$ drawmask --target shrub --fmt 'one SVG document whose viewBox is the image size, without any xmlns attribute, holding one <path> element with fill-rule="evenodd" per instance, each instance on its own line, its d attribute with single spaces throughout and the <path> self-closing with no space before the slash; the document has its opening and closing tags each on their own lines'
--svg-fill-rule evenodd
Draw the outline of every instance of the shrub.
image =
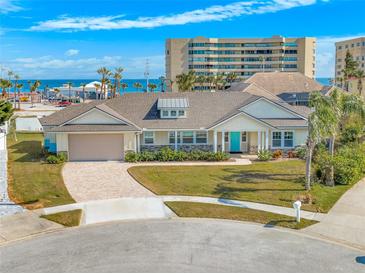
<svg viewBox="0 0 365 274">
<path fill-rule="evenodd" d="M 52 164 L 57 164 L 61 163 L 59 159 L 56 155 L 49 155 L 46 159 L 47 163 Z"/>
<path fill-rule="evenodd" d="M 49 155 L 46 159 L 47 163 L 52 164 L 58 164 L 63 163 L 67 161 L 67 154 L 63 152 L 60 153 L 56 155 L 54 154 Z"/>
<path fill-rule="evenodd" d="M 125 162 L 137 162 L 142 161 L 140 162 L 151 161 L 159 161 L 163 162 L 170 161 L 187 161 L 185 160 L 192 161 L 225 161 L 229 159 L 229 155 L 225 153 L 219 152 L 216 153 L 212 152 L 207 152 L 196 150 L 190 152 L 180 151 L 175 151 L 167 147 L 156 152 L 152 152 L 146 151 L 139 153 L 131 152 L 127 152 L 125 158 Z"/>
<path fill-rule="evenodd" d="M 125 157 L 125 161 L 127 162 L 131 162 L 133 163 L 138 161 L 139 159 L 138 154 L 132 151 L 130 151 L 126 153 Z"/>
<path fill-rule="evenodd" d="M 306 157 L 306 152 L 307 150 L 306 146 L 299 146 L 295 148 L 295 153 L 297 157 L 301 159 L 305 159 Z"/>
<path fill-rule="evenodd" d="M 358 182 L 365 173 L 365 145 L 352 145 L 350 146 L 344 146 L 338 149 L 333 158 L 325 148 L 318 149 L 315 156 L 314 161 L 317 166 L 316 173 L 317 178 L 324 184 L 330 173 L 332 164 L 333 165 L 334 171 L 334 178 L 335 184 L 352 184 Z"/>
<path fill-rule="evenodd" d="M 156 158 L 156 154 L 157 153 L 148 151 L 144 151 L 140 153 L 139 152 L 138 160 L 144 162 L 151 161 L 155 161 L 157 157 Z"/>
<path fill-rule="evenodd" d="M 272 153 L 272 157 L 275 159 L 281 158 L 283 154 L 281 150 L 276 150 Z"/>
<path fill-rule="evenodd" d="M 272 154 L 271 151 L 267 150 L 259 150 L 257 156 L 258 156 L 258 160 L 263 161 L 267 161 L 271 159 L 272 158 Z"/>
<path fill-rule="evenodd" d="M 291 150 L 289 151 L 288 152 L 288 158 L 296 158 L 297 156 L 296 152 Z"/>
</svg>

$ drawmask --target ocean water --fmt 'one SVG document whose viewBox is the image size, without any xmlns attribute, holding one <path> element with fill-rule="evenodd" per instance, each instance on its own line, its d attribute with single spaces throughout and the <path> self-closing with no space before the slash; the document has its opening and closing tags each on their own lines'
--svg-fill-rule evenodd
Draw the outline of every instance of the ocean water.
<svg viewBox="0 0 365 274">
<path fill-rule="evenodd" d="M 86 84 L 95 81 L 99 81 L 99 79 L 62 79 L 52 80 L 46 79 L 48 80 L 41 80 L 41 85 L 38 90 L 44 90 L 46 87 L 51 88 L 55 88 L 60 87 L 64 84 L 69 83 L 67 82 L 72 82 L 73 87 L 78 87 L 82 84 Z M 125 90 L 125 92 L 144 92 L 146 89 L 146 79 L 122 79 L 121 83 L 125 83 L 129 86 Z M 29 92 L 29 86 L 28 81 L 31 81 L 32 84 L 36 80 L 19 80 L 19 83 L 21 83 L 25 86 L 22 88 L 22 92 Z M 157 85 L 157 89 L 155 91 L 161 91 L 161 81 L 158 79 L 150 79 L 149 82 Z M 317 78 L 315 79 L 323 85 L 330 85 L 330 78 Z M 141 83 L 143 87 L 138 90 L 133 87 L 133 84 L 136 82 Z M 166 90 L 166 87 L 163 88 Z"/>
<path fill-rule="evenodd" d="M 45 80 L 38 80 L 41 82 L 41 86 L 37 89 L 41 91 L 45 89 L 46 87 L 51 88 L 55 88 L 60 87 L 69 82 L 71 82 L 73 87 L 78 87 L 82 84 L 87 84 L 94 81 L 99 81 L 100 83 L 100 79 L 62 79 L 52 80 L 49 79 Z M 121 83 L 125 83 L 129 86 L 125 89 L 125 92 L 142 92 L 147 89 L 146 88 L 146 79 L 122 79 Z M 32 84 L 36 81 L 31 79 L 31 80 L 19 80 L 18 83 L 22 83 L 24 85 L 22 89 L 22 92 L 29 92 L 29 86 L 28 81 L 30 81 Z M 157 89 L 154 91 L 160 91 L 161 89 L 161 81 L 158 79 L 150 79 L 149 82 L 157 85 Z M 133 87 L 134 82 L 138 82 L 143 86 L 142 88 L 138 90 Z"/>
</svg>

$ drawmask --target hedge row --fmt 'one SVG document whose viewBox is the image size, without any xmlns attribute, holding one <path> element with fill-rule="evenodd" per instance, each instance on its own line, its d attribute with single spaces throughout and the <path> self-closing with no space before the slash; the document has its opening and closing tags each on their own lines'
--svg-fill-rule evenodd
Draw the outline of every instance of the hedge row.
<svg viewBox="0 0 365 274">
<path fill-rule="evenodd" d="M 180 151 L 176 151 L 166 147 L 158 151 L 154 152 L 146 151 L 139 153 L 131 152 L 127 152 L 125 158 L 125 162 L 139 162 L 158 161 L 162 162 L 175 161 L 226 161 L 229 159 L 229 155 L 225 153 L 219 152 L 213 153 L 215 152 L 208 152 L 196 150 L 190 152 Z"/>
</svg>

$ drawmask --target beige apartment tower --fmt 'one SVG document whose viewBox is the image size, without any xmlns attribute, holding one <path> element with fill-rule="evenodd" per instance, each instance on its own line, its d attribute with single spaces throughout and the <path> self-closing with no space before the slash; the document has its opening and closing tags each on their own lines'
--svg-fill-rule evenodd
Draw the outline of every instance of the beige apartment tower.
<svg viewBox="0 0 365 274">
<path fill-rule="evenodd" d="M 336 59 L 335 78 L 338 83 L 338 79 L 343 77 L 343 75 L 342 71 L 345 67 L 345 59 L 347 51 L 349 51 L 352 55 L 355 61 L 357 61 L 360 69 L 364 71 L 365 71 L 365 37 L 359 37 L 359 38 L 338 42 L 334 45 L 336 45 Z"/>
<path fill-rule="evenodd" d="M 236 73 L 240 78 L 247 78 L 258 72 L 271 72 L 275 71 L 296 72 L 300 72 L 309 77 L 315 78 L 315 69 L 316 39 L 307 37 L 303 38 L 287 38 L 280 36 L 274 36 L 271 38 L 212 38 L 198 37 L 190 39 L 166 39 L 166 78 L 174 83 L 177 75 L 193 70 L 199 75 L 205 75 L 224 74 L 232 72 Z M 177 84 L 172 84 L 172 91 L 178 91 Z M 197 86 L 196 89 L 203 90 L 209 87 Z"/>
</svg>

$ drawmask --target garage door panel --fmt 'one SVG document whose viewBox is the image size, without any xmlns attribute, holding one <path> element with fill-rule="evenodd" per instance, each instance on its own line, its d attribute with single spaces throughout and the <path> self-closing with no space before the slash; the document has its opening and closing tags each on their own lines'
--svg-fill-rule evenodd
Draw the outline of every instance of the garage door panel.
<svg viewBox="0 0 365 274">
<path fill-rule="evenodd" d="M 124 134 L 69 134 L 69 155 L 70 161 L 95 160 L 122 160 L 124 153 Z"/>
</svg>

